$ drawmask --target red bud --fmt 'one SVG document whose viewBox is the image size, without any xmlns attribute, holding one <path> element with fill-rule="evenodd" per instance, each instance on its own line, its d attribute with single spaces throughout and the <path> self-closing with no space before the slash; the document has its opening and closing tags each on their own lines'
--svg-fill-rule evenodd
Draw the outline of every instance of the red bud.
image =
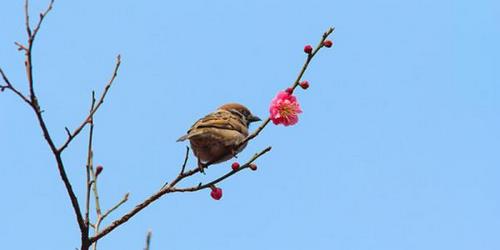
<svg viewBox="0 0 500 250">
<path fill-rule="evenodd" d="M 309 86 L 309 82 L 306 80 L 303 81 L 298 84 L 300 85 L 302 89 L 307 89 Z"/>
<path fill-rule="evenodd" d="M 323 43 L 324 46 L 328 48 L 332 47 L 333 43 L 331 40 L 325 40 Z"/>
<path fill-rule="evenodd" d="M 233 162 L 231 166 L 233 170 L 235 170 L 239 169 L 240 165 L 238 162 Z"/>
<path fill-rule="evenodd" d="M 215 187 L 211 187 L 212 190 L 210 194 L 212 198 L 216 200 L 220 200 L 222 196 L 222 189 L 220 188 Z"/>
<path fill-rule="evenodd" d="M 306 45 L 304 48 L 304 52 L 308 54 L 311 54 L 312 53 L 313 47 L 310 45 Z"/>
<path fill-rule="evenodd" d="M 98 165 L 96 168 L 95 176 L 97 177 L 103 170 L 103 166 L 102 165 Z"/>
</svg>

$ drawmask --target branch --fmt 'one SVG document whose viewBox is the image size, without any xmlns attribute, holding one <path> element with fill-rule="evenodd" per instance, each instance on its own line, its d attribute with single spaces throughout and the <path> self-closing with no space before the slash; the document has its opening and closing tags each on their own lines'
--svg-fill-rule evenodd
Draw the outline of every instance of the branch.
<svg viewBox="0 0 500 250">
<path fill-rule="evenodd" d="M 93 118 L 92 116 L 90 122 L 90 127 L 88 145 L 88 154 L 86 168 L 86 183 L 85 214 L 85 222 L 87 226 L 89 222 L 90 199 L 90 190 L 93 182 L 90 177 L 91 171 L 92 168 L 93 170 L 93 151 L 92 147 L 93 137 L 93 131 L 94 127 Z M 95 103 L 95 93 L 96 92 L 92 91 L 92 99 L 91 103 L 90 112 L 94 109 Z M 65 128 L 67 133 L 70 135 L 69 128 L 68 130 L 66 126 Z"/>
<path fill-rule="evenodd" d="M 145 250 L 149 250 L 150 248 L 150 244 L 152 233 L 151 229 L 150 231 L 148 231 L 146 238 L 146 245 L 144 249 Z"/>
<path fill-rule="evenodd" d="M 18 46 L 18 51 L 23 51 L 27 52 L 28 50 L 29 49 L 25 47 L 25 46 L 18 42 L 15 42 L 15 45 Z"/>
<path fill-rule="evenodd" d="M 46 10 L 42 13 L 40 13 L 40 18 L 35 28 L 31 37 L 32 37 L 32 40 L 34 40 L 39 31 L 44 18 L 52 9 L 52 5 L 53 7 L 54 0 L 51 0 Z M 28 16 L 28 13 L 25 14 Z M 28 49 L 31 50 L 31 47 Z M 31 44 L 32 46 L 32 43 Z"/>
<path fill-rule="evenodd" d="M 29 15 L 29 1 L 27 0 L 25 2 L 24 8 L 25 12 L 25 25 L 27 32 L 28 37 L 32 37 L 32 34 L 30 26 Z"/>
<path fill-rule="evenodd" d="M 323 35 L 321 40 L 320 40 L 318 44 L 311 54 L 309 54 L 300 72 L 291 88 L 292 88 L 292 92 L 298 86 L 303 75 L 307 69 L 308 66 L 313 57 L 315 56 L 320 49 L 324 47 L 323 43 L 330 34 L 334 31 L 334 27 L 330 27 Z"/>
<path fill-rule="evenodd" d="M 237 170 L 234 170 L 204 185 L 199 185 L 195 187 L 187 188 L 176 189 L 175 185 L 183 179 L 189 176 L 181 173 L 171 182 L 167 186 L 163 187 L 158 191 L 154 194 L 149 197 L 141 203 L 136 205 L 133 209 L 124 215 L 120 218 L 114 221 L 100 232 L 94 236 L 89 239 L 91 243 L 95 242 L 109 233 L 119 226 L 126 222 L 136 214 L 149 205 L 164 195 L 168 193 L 181 192 L 192 192 L 197 191 L 218 183 L 240 171 L 243 169 L 248 167 L 250 163 L 251 163 L 263 155 L 271 150 L 271 147 L 267 147 L 267 148 L 260 152 L 254 155 L 244 166 Z M 193 169 L 194 172 L 199 172 L 199 168 L 197 171 Z"/>
<path fill-rule="evenodd" d="M 35 93 L 32 66 L 32 49 L 36 34 L 40 28 L 44 17 L 47 15 L 52 8 L 52 0 L 45 12 L 41 14 L 40 19 L 35 29 L 35 33 L 32 33 L 29 22 L 29 5 L 28 0 L 25 1 L 25 14 L 26 28 L 28 36 L 28 47 L 25 54 L 26 57 L 25 62 L 26 74 L 29 88 L 30 96 L 29 100 L 17 91 L 12 86 L 3 73 L 2 74 L 4 79 L 13 91 L 25 101 L 33 109 L 44 137 L 52 152 L 55 158 L 60 176 L 64 184 L 71 202 L 82 236 L 82 246 L 86 242 L 88 242 L 88 239 L 84 237 L 88 228 L 85 223 L 81 213 L 77 198 L 73 190 L 70 182 L 67 176 L 61 156 L 56 147 L 43 118 L 41 110 Z"/>
<path fill-rule="evenodd" d="M 183 164 L 180 172 L 179 175 L 184 175 L 185 169 L 189 156 L 189 151 L 190 149 L 187 145 L 186 147 L 186 152 L 184 162 Z"/>
<path fill-rule="evenodd" d="M 97 214 L 98 218 L 102 215 L 101 211 L 99 197 L 98 192 L 97 181 L 97 177 L 92 166 L 88 169 L 90 170 L 90 175 L 92 178 L 92 180 L 90 184 L 92 185 L 92 189 L 94 194 L 96 214 Z M 98 224 L 97 222 L 96 224 Z"/>
<path fill-rule="evenodd" d="M 3 79 L 6 84 L 7 85 L 0 85 L 0 90 L 2 93 L 5 89 L 9 89 L 12 91 L 18 96 L 25 102 L 29 105 L 31 106 L 31 103 L 27 97 L 26 97 L 12 85 L 8 78 L 2 69 L 0 67 L 0 74 L 1 74 Z"/>
<path fill-rule="evenodd" d="M 291 94 L 299 84 L 302 77 L 309 65 L 309 64 L 314 57 L 321 48 L 324 47 L 323 43 L 330 34 L 334 31 L 334 27 L 330 27 L 323 35 L 322 38 L 312 53 L 308 55 L 296 79 L 292 85 L 291 90 Z M 267 118 L 257 129 L 238 145 L 243 145 L 254 138 L 269 124 L 271 118 Z"/>
<path fill-rule="evenodd" d="M 181 170 L 178 175 L 178 176 L 175 181 L 179 178 L 187 176 L 185 174 L 185 169 L 187 162 L 189 158 L 189 151 L 190 149 L 187 145 L 186 147 L 186 151 L 184 160 L 183 164 L 181 168 Z M 162 189 L 167 186 L 169 182 L 167 182 L 162 186 L 161 190 Z"/>
<path fill-rule="evenodd" d="M 101 221 L 105 219 L 108 215 L 118 208 L 123 204 L 128 201 L 129 193 L 126 193 L 122 199 L 114 206 L 103 214 L 101 218 Z"/>
<path fill-rule="evenodd" d="M 214 186 L 216 184 L 224 180 L 240 171 L 244 169 L 249 168 L 250 164 L 252 163 L 258 158 L 272 149 L 273 148 L 269 146 L 260 152 L 255 154 L 252 158 L 239 168 L 235 170 L 233 170 L 218 178 L 212 181 L 205 184 L 198 185 L 186 188 L 176 188 L 172 187 L 172 192 L 193 192 Z"/>
<path fill-rule="evenodd" d="M 35 38 L 41 26 L 46 15 L 51 11 L 54 0 L 51 0 L 46 10 L 42 13 L 40 13 L 40 18 L 33 32 L 31 31 L 29 19 L 29 4 L 28 0 L 25 0 L 25 23 L 28 36 L 28 46 L 25 50 L 26 58 L 25 63 L 29 88 L 30 96 L 32 105 L 35 110 L 39 110 L 40 108 L 37 101 L 34 88 L 34 83 L 32 69 L 32 50 Z"/>
<path fill-rule="evenodd" d="M 88 123 L 89 121 L 92 117 L 97 111 L 100 107 L 104 100 L 111 86 L 117 75 L 121 62 L 121 57 L 119 54 L 116 59 L 115 67 L 112 75 L 110 79 L 105 87 L 103 92 L 100 97 L 95 107 L 91 110 L 89 114 L 79 127 L 76 128 L 73 132 L 69 134 L 67 139 L 60 148 L 56 150 L 61 153 L 62 153 L 70 143 L 82 130 Z"/>
</svg>

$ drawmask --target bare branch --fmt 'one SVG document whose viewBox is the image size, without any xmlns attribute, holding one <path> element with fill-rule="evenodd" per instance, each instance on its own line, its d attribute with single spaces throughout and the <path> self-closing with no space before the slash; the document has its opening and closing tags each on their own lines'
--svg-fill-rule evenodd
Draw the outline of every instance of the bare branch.
<svg viewBox="0 0 500 250">
<path fill-rule="evenodd" d="M 185 176 L 185 169 L 187 162 L 189 158 L 189 151 L 190 149 L 187 145 L 186 147 L 186 151 L 184 160 L 183 164 L 181 168 L 181 170 L 178 175 L 178 178 Z M 162 189 L 167 186 L 169 182 L 168 181 L 162 186 L 161 190 Z"/>
<path fill-rule="evenodd" d="M 92 147 L 93 137 L 93 132 L 94 126 L 93 119 L 91 119 L 91 120 L 88 143 L 88 153 L 86 167 L 86 187 L 85 210 L 85 222 L 88 226 L 89 221 L 90 199 L 90 191 L 92 184 L 95 180 L 91 180 L 90 173 L 91 175 L 91 169 L 93 169 L 93 151 Z M 93 90 L 92 92 L 90 112 L 94 109 L 95 103 L 95 93 Z M 69 129 L 65 126 L 66 133 L 67 131 L 68 136 L 71 136 Z"/>
<path fill-rule="evenodd" d="M 189 157 L 189 151 L 190 149 L 187 145 L 186 147 L 186 152 L 185 157 L 180 173 L 180 175 L 183 175 L 185 170 L 186 165 Z"/>
<path fill-rule="evenodd" d="M 68 127 L 65 127 L 65 130 L 68 136 L 71 136 L 71 132 L 69 131 Z"/>
<path fill-rule="evenodd" d="M 25 54 L 26 57 L 25 61 L 26 75 L 27 77 L 30 95 L 30 99 L 22 98 L 33 109 L 44 137 L 52 152 L 55 158 L 60 176 L 64 184 L 71 202 L 82 236 L 82 247 L 83 249 L 88 242 L 88 238 L 84 237 L 88 229 L 84 221 L 76 195 L 73 190 L 65 170 L 61 155 L 58 151 L 50 134 L 42 115 L 42 111 L 39 104 L 35 93 L 32 66 L 32 49 L 34 42 L 34 37 L 35 33 L 32 33 L 29 20 L 29 2 L 26 0 L 25 5 L 25 16 L 26 28 L 28 36 L 28 47 Z M 42 15 L 36 27 L 36 33 L 40 29 L 43 19 Z M 47 9 L 43 14 L 44 17 L 52 8 L 52 0 Z M 10 89 L 15 90 L 9 82 Z M 13 91 L 21 97 L 22 95 L 16 91 Z"/>
<path fill-rule="evenodd" d="M 118 208 L 123 204 L 128 201 L 129 193 L 126 193 L 122 199 L 114 206 L 103 214 L 101 218 L 101 221 L 105 219 L 108 215 Z"/>
<path fill-rule="evenodd" d="M 102 215 L 100 205 L 98 190 L 97 183 L 97 177 L 92 166 L 89 168 L 90 172 L 91 177 L 92 175 L 93 180 L 92 184 L 92 189 L 94 194 L 95 204 L 94 203 L 95 207 L 97 216 L 99 217 Z"/>
<path fill-rule="evenodd" d="M 150 231 L 152 230 L 148 231 L 146 238 L 146 245 L 144 249 L 145 250 L 150 250 L 150 243 L 152 235 L 152 231 Z"/>
<path fill-rule="evenodd" d="M 1 74 L 3 79 L 6 84 L 7 85 L 0 85 L 0 90 L 3 91 L 6 89 L 10 89 L 12 91 L 18 96 L 25 102 L 29 105 L 31 106 L 31 103 L 27 97 L 26 97 L 12 85 L 8 78 L 2 69 L 0 67 L 0 74 Z"/>
<path fill-rule="evenodd" d="M 70 143 L 82 130 L 88 123 L 89 121 L 97 111 L 100 107 L 104 100 L 109 90 L 117 75 L 121 62 L 121 57 L 119 54 L 116 59 L 115 67 L 112 75 L 110 79 L 105 87 L 103 92 L 100 97 L 96 105 L 93 109 L 81 124 L 81 125 L 74 130 L 60 148 L 56 150 L 61 153 L 62 153 Z"/>
<path fill-rule="evenodd" d="M 258 158 L 272 149 L 270 146 L 255 155 L 252 158 L 239 168 L 230 172 L 229 172 L 222 176 L 212 181 L 205 184 L 200 183 L 199 185 L 191 187 L 185 188 L 176 188 L 172 187 L 172 192 L 193 192 L 201 190 L 213 186 L 235 174 L 240 171 L 244 169 L 249 168 L 250 164 L 252 163 Z"/>
<path fill-rule="evenodd" d="M 28 48 L 27 48 L 22 44 L 18 42 L 15 42 L 15 45 L 19 47 L 18 48 L 19 51 L 23 51 L 27 52 L 28 50 Z"/>
<path fill-rule="evenodd" d="M 29 12 L 29 1 L 27 0 L 25 2 L 24 8 L 25 10 L 25 24 L 28 37 L 30 37 L 32 36 L 31 27 L 30 29 Z"/>
<path fill-rule="evenodd" d="M 26 57 L 25 63 L 29 88 L 31 103 L 35 110 L 40 110 L 40 108 L 35 94 L 34 85 L 33 75 L 32 70 L 33 66 L 32 61 L 32 49 L 34 44 L 35 38 L 41 26 L 45 16 L 49 13 L 52 7 L 54 0 L 51 0 L 45 12 L 41 13 L 39 21 L 36 26 L 34 31 L 32 32 L 30 27 L 29 16 L 29 4 L 28 0 L 25 0 L 25 16 L 26 28 L 28 36 L 28 46 L 25 51 Z"/>
<path fill-rule="evenodd" d="M 246 143 L 254 138 L 259 135 L 259 134 L 268 124 L 271 121 L 270 118 L 267 118 L 255 131 L 242 141 L 243 142 L 239 144 L 242 145 Z"/>
<path fill-rule="evenodd" d="M 191 192 L 203 189 L 209 187 L 206 185 L 212 185 L 218 183 L 223 180 L 231 176 L 245 168 L 251 163 L 264 154 L 270 151 L 271 146 L 256 154 L 241 168 L 237 170 L 234 170 L 227 174 L 215 180 L 204 185 L 199 185 L 191 190 L 189 188 L 181 189 L 176 189 L 175 185 L 183 179 L 189 175 L 183 175 L 179 174 L 172 182 L 149 197 L 141 203 L 136 205 L 131 211 L 124 215 L 120 218 L 114 221 L 100 232 L 89 239 L 92 243 L 97 241 L 112 231 L 119 226 L 126 222 L 136 214 L 149 205 L 164 195 L 168 193 L 179 192 Z"/>
<path fill-rule="evenodd" d="M 48 13 L 52 10 L 52 5 L 53 7 L 54 0 L 51 0 L 47 8 L 44 12 L 39 15 L 40 17 L 38 22 L 33 31 L 32 38 L 32 40 L 34 40 L 37 34 L 40 29 L 41 25 L 43 21 L 43 20 Z M 31 46 L 30 49 L 31 51 Z"/>
</svg>

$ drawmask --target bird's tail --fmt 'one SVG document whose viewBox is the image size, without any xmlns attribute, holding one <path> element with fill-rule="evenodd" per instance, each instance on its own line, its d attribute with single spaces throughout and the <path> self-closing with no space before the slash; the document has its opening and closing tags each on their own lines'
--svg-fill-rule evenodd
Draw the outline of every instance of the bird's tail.
<svg viewBox="0 0 500 250">
<path fill-rule="evenodd" d="M 186 141 L 184 140 L 188 139 L 189 135 L 187 134 L 182 136 L 178 139 L 177 140 L 176 142 Z"/>
</svg>

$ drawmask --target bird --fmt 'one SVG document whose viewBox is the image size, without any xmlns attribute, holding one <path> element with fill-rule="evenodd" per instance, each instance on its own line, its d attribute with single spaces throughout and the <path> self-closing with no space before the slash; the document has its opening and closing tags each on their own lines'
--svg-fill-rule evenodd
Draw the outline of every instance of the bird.
<svg viewBox="0 0 500 250">
<path fill-rule="evenodd" d="M 198 167 L 200 172 L 204 173 L 204 169 L 207 164 L 214 164 L 224 162 L 234 157 L 246 147 L 247 142 L 242 143 L 249 134 L 248 130 L 251 123 L 261 121 L 259 117 L 252 114 L 248 108 L 241 104 L 237 103 L 228 103 L 221 106 L 215 111 L 208 114 L 194 123 L 185 135 L 181 136 L 177 141 L 178 142 L 189 140 L 192 150 L 198 161 Z"/>
</svg>

